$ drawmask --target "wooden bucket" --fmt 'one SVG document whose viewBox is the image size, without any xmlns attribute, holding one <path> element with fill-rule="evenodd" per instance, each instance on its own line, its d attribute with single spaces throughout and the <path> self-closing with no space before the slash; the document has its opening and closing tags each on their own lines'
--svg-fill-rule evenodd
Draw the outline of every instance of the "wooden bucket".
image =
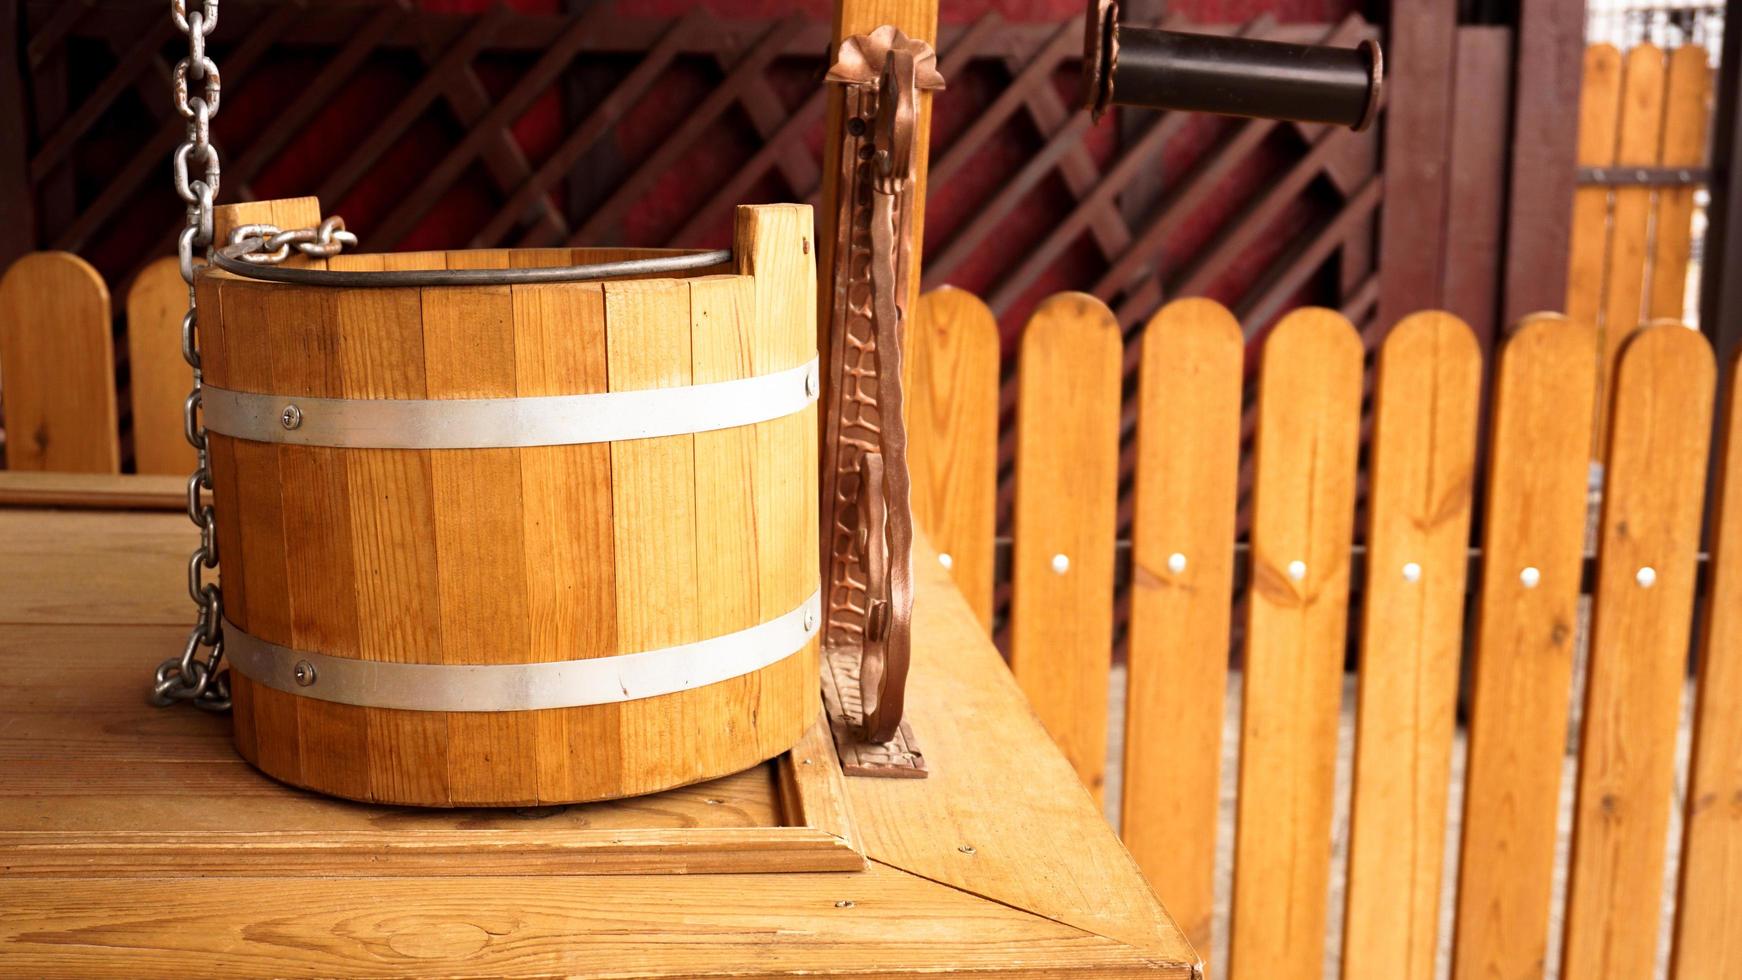
<svg viewBox="0 0 1742 980">
<path fill-rule="evenodd" d="M 742 770 L 789 749 L 818 715 L 815 271 L 809 206 L 741 207 L 732 264 L 687 277 L 538 284 L 347 288 L 262 282 L 211 270 L 198 279 L 199 323 L 237 748 L 253 765 L 284 782 L 355 800 L 422 805 L 518 805 L 586 801 L 653 792 Z M 647 256 L 630 250 L 552 249 L 342 256 L 326 263 L 333 271 L 569 265 Z M 425 422 L 461 448 L 384 448 L 397 423 L 380 413 L 409 406 L 434 412 Z M 527 425 L 474 425 L 491 405 L 564 430 L 537 445 L 501 445 L 503 432 L 527 432 Z M 765 420 L 718 426 L 756 404 Z"/>
</svg>

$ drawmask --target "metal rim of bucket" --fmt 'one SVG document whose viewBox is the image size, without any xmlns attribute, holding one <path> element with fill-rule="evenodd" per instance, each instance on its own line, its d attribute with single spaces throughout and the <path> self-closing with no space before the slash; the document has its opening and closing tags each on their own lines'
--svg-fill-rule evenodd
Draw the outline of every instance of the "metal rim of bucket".
<svg viewBox="0 0 1742 980">
<path fill-rule="evenodd" d="M 422 287 L 431 286 L 536 284 L 593 281 L 616 277 L 688 272 L 729 263 L 734 256 L 730 248 L 674 256 L 568 266 L 496 269 L 359 271 L 295 268 L 249 262 L 241 257 L 258 251 L 265 240 L 251 237 L 213 252 L 212 261 L 217 268 L 242 277 L 287 284 L 326 287 Z"/>
</svg>

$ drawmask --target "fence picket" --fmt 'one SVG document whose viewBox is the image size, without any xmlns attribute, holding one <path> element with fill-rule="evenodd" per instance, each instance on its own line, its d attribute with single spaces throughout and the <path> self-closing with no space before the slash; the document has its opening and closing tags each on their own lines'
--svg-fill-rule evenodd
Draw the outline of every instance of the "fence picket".
<svg viewBox="0 0 1742 980">
<path fill-rule="evenodd" d="M 1675 747 L 1692 614 L 1715 372 L 1710 349 L 1702 334 L 1665 322 L 1640 330 L 1627 346 L 1618 365 L 1605 484 L 1587 692 L 1568 889 L 1564 977 L 1568 979 L 1649 976 L 1655 965 L 1668 810 L 1674 787 Z"/>
<path fill-rule="evenodd" d="M 1732 359 L 1712 535 L 1712 558 L 1705 633 L 1700 660 L 1671 974 L 1674 980 L 1742 976 L 1742 384 L 1738 384 L 1742 357 Z"/>
<path fill-rule="evenodd" d="M 1481 354 L 1471 330 L 1459 319 L 1444 312 L 1423 312 L 1404 319 L 1389 333 L 1378 358 L 1368 500 L 1368 558 L 1364 597 L 1343 973 L 1344 980 L 1433 980 L 1435 962 L 1448 787 L 1456 712 L 1481 375 Z"/>
<path fill-rule="evenodd" d="M 1223 306 L 1205 299 L 1183 299 L 1165 306 L 1148 322 L 1142 339 L 1132 540 L 1132 582 L 1121 830 L 1124 842 L 1194 946 L 1204 955 L 1211 948 L 1221 749 L 1230 627 L 1244 343 L 1239 323 Z"/>
<path fill-rule="evenodd" d="M 1608 225 L 1610 189 L 1603 185 L 1586 185 L 1575 188 L 1569 251 L 1568 292 L 1565 307 L 1569 319 L 1587 329 L 1597 331 L 1605 283 L 1604 274 L 1609 240 Z M 1607 167 L 1614 163 L 1619 122 L 1622 61 L 1620 53 L 1612 44 L 1589 45 L 1584 55 L 1577 154 L 1577 164 L 1582 167 Z"/>
<path fill-rule="evenodd" d="M 1568 367 L 1595 363 L 1595 336 L 1587 327 L 1550 313 L 1527 318 L 1501 349 L 1495 374 L 1484 519 L 1484 570 L 1477 621 L 1467 776 L 1453 962 L 1453 980 L 1540 975 L 1546 952 L 1561 778 L 1585 531 L 1595 373 Z"/>
<path fill-rule="evenodd" d="M 1252 569 L 1249 593 L 1229 975 L 1234 978 L 1309 977 L 1319 973 L 1324 947 L 1338 717 L 1341 688 L 1362 393 L 1362 343 L 1349 323 L 1333 311 L 1308 307 L 1287 315 L 1266 341 L 1261 363 L 1252 532 Z"/>
<path fill-rule="evenodd" d="M 1592 451 L 1594 459 L 1607 442 L 1614 376 L 1622 346 L 1642 322 L 1653 189 L 1647 186 L 1620 186 L 1613 190 L 1608 264 L 1602 306 L 1596 438 Z M 1663 113 L 1665 64 L 1662 49 L 1647 43 L 1631 48 L 1624 58 L 1622 98 L 1615 161 L 1617 166 L 1656 166 L 1659 160 Z"/>
<path fill-rule="evenodd" d="M 14 470 L 108 473 L 119 472 L 119 449 L 109 292 L 100 275 L 86 261 L 68 252 L 40 252 L 21 257 L 0 278 L 0 407 L 5 419 L 7 466 Z"/>
<path fill-rule="evenodd" d="M 1083 293 L 1061 293 L 1044 301 L 1026 324 L 1020 351 L 1010 651 L 1010 668 L 1048 731 L 1052 734 L 1098 802 L 1104 783 L 1112 635 L 1121 357 L 1121 338 L 1117 321 L 1103 303 Z"/>
<path fill-rule="evenodd" d="M 948 566 L 953 580 L 987 631 L 991 630 L 995 562 L 994 547 L 996 499 L 1000 340 L 996 321 L 984 303 L 966 290 L 945 287 L 923 294 L 916 307 L 906 349 L 908 449 L 914 519 Z"/>
<path fill-rule="evenodd" d="M 183 434 L 183 404 L 191 384 L 191 371 L 181 355 L 181 324 L 187 308 L 187 286 L 180 276 L 178 259 L 170 255 L 150 263 L 140 273 L 127 295 L 127 330 L 134 458 L 138 473 L 185 474 L 196 468 L 196 453 Z"/>
<path fill-rule="evenodd" d="M 1664 167 L 1699 167 L 1704 161 L 1710 115 L 1711 71 L 1706 50 L 1698 45 L 1684 45 L 1669 54 L 1660 164 Z M 1691 186 L 1659 188 L 1647 307 L 1649 319 L 1682 319 L 1692 245 L 1692 218 L 1696 188 Z"/>
</svg>

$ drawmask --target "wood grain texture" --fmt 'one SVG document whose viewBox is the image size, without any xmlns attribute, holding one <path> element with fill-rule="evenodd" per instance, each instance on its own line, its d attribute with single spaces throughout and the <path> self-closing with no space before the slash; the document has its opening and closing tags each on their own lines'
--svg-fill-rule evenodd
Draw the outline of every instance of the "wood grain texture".
<svg viewBox="0 0 1742 980">
<path fill-rule="evenodd" d="M 0 471 L 0 507 L 19 507 L 91 508 L 108 510 L 181 511 L 186 507 L 186 476 L 50 473 L 31 471 Z"/>
<path fill-rule="evenodd" d="M 1711 543 L 1712 559 L 1699 667 L 1671 973 L 1676 980 L 1742 975 L 1742 495 L 1742 393 L 1736 360 L 1732 358 L 1722 421 Z"/>
<path fill-rule="evenodd" d="M 1599 540 L 1599 558 L 1569 877 L 1563 975 L 1570 980 L 1647 975 L 1655 968 L 1666 837 L 1675 779 L 1677 733 L 1690 637 L 1716 371 L 1705 337 L 1674 322 L 1641 329 L 1627 344 L 1617 370 Z"/>
<path fill-rule="evenodd" d="M 1389 333 L 1378 358 L 1367 512 L 1367 571 L 1363 600 L 1351 834 L 1343 951 L 1345 980 L 1432 980 L 1435 971 L 1448 794 L 1457 703 L 1482 367 L 1480 350 L 1469 327 L 1446 312 L 1423 312 L 1408 317 Z"/>
<path fill-rule="evenodd" d="M 1593 459 L 1606 446 L 1614 376 L 1621 349 L 1633 332 L 1644 323 L 1653 188 L 1645 186 L 1624 186 L 1613 189 L 1608 254 L 1599 331 L 1601 337 L 1596 438 L 1593 448 Z M 1656 166 L 1660 160 L 1665 88 L 1665 59 L 1661 49 L 1647 43 L 1630 48 L 1623 60 L 1622 85 L 1615 163 L 1619 166 Z"/>
<path fill-rule="evenodd" d="M 181 355 L 181 324 L 187 308 L 188 286 L 180 277 L 178 259 L 165 256 L 145 266 L 127 293 L 127 335 L 133 445 L 136 472 L 148 474 L 187 474 L 195 468 L 197 455 L 183 433 L 183 403 L 191 386 L 192 371 Z"/>
<path fill-rule="evenodd" d="M 787 613 L 820 587 L 819 499 L 819 433 L 816 401 L 801 412 L 756 426 L 754 480 L 757 592 L 763 620 Z M 748 357 L 757 375 L 791 369 L 817 358 L 818 332 L 814 317 L 817 306 L 816 236 L 811 209 L 808 205 L 740 206 L 735 213 L 734 256 L 736 273 L 753 279 Z M 810 728 L 821 711 L 819 636 L 798 654 L 763 671 L 755 714 L 757 737 L 777 744 L 769 753 L 783 749 Z"/>
<path fill-rule="evenodd" d="M 1098 801 L 1104 784 L 1107 737 L 1107 695 L 1111 658 L 1118 466 L 1121 339 L 1117 321 L 1103 303 L 1085 293 L 1062 293 L 1046 299 L 1029 319 L 1022 336 L 1018 380 L 1016 489 L 1010 635 L 1010 668 L 1040 718 Z"/>
<path fill-rule="evenodd" d="M 1469 750 L 1452 971 L 1456 980 L 1539 975 L 1546 957 L 1559 790 L 1564 755 L 1585 531 L 1588 467 L 1595 374 L 1566 367 L 1595 360 L 1595 336 L 1584 326 L 1550 313 L 1527 319 L 1501 349 L 1495 372 L 1483 530 L 1484 569 L 1476 628 Z M 1535 586 L 1525 585 L 1526 568 L 1537 571 Z"/>
<path fill-rule="evenodd" d="M 514 663 L 547 660 L 550 654 L 531 646 L 520 452 L 512 448 L 430 453 L 441 645 L 444 663 Z M 515 328 L 511 288 L 506 286 L 425 288 L 422 299 L 424 369 L 430 399 L 512 397 L 517 393 Z M 538 733 L 535 715 L 525 712 L 449 712 L 448 717 L 447 781 L 450 801 L 455 804 L 536 804 Z M 449 268 L 505 268 L 507 255 L 449 253 Z"/>
<path fill-rule="evenodd" d="M 605 444 L 435 452 L 283 446 L 214 439 L 221 541 L 229 522 L 236 542 L 226 563 L 244 627 L 273 642 L 340 656 L 414 663 L 525 663 L 636 652 L 732 633 L 791 611 L 815 590 L 814 408 L 784 418 L 705 435 Z M 815 355 L 808 207 L 746 209 L 746 274 L 531 286 L 311 289 L 209 275 L 212 311 L 233 325 L 210 338 L 220 372 L 238 389 L 298 396 L 458 399 L 632 390 L 763 374 L 803 364 Z M 355 799 L 443 806 L 555 803 L 647 793 L 745 769 L 788 749 L 816 719 L 818 700 L 814 651 L 807 650 L 738 679 L 641 701 L 527 712 L 412 712 L 339 705 L 268 690 L 239 677 L 238 743 L 245 755 L 285 781 Z M 340 256 L 340 268 L 499 268 L 570 263 L 577 253 L 564 249 Z M 582 261 L 622 258 L 609 250 L 588 250 Z"/>
<path fill-rule="evenodd" d="M 1698 167 L 1704 165 L 1712 107 L 1712 71 L 1705 48 L 1692 44 L 1679 47 L 1669 53 L 1665 85 L 1665 103 L 1659 164 L 1664 167 Z M 1683 319 L 1692 249 L 1692 221 L 1697 187 L 1662 187 L 1657 190 L 1646 319 Z"/>
<path fill-rule="evenodd" d="M 1362 380 L 1362 345 L 1349 322 L 1330 310 L 1306 308 L 1287 315 L 1265 341 L 1260 372 L 1252 532 L 1252 583 L 1249 589 L 1229 975 L 1236 980 L 1274 976 L 1305 977 L 1317 974 L 1323 957 L 1330 852 L 1337 726 L 1346 625 Z"/>
<path fill-rule="evenodd" d="M 1584 185 L 1574 189 L 1565 307 L 1567 318 L 1596 332 L 1600 327 L 1605 291 L 1605 273 L 1609 241 L 1608 219 L 1612 189 L 1601 185 Z M 1580 91 L 1577 160 L 1580 167 L 1605 167 L 1614 164 L 1619 122 L 1622 64 L 1621 53 L 1610 44 L 1592 44 L 1584 51 L 1582 87 Z"/>
<path fill-rule="evenodd" d="M 1000 341 L 996 321 L 984 303 L 967 291 L 945 286 L 922 295 L 911 319 L 904 360 L 909 462 L 914 520 L 948 561 L 952 579 L 990 632 L 993 617 L 994 545 L 996 506 Z"/>
<path fill-rule="evenodd" d="M 526 878 L 478 875 L 459 888 L 426 878 L 383 877 L 348 880 L 342 890 L 319 880 L 226 879 L 94 880 L 71 892 L 51 878 L 22 883 L 10 893 L 3 962 L 10 972 L 52 978 L 118 973 L 145 978 L 185 976 L 191 961 L 231 977 L 448 975 L 781 978 L 802 976 L 917 977 L 957 974 L 1043 980 L 1058 977 L 1188 979 L 1189 961 L 1155 959 L 1131 947 L 1019 909 L 1007 908 L 881 864 L 857 876 L 753 875 L 693 877 L 552 877 L 530 890 Z M 167 906 L 214 923 L 199 939 L 152 927 Z"/>
<path fill-rule="evenodd" d="M 836 806 L 843 796 L 840 770 L 827 755 L 805 768 L 808 778 L 794 784 L 790 808 L 777 787 L 772 764 L 691 787 L 645 797 L 537 811 L 409 809 L 323 802 L 255 774 L 232 750 L 224 717 L 162 712 L 143 703 L 137 667 L 174 651 L 179 627 L 58 626 L 24 628 L 0 638 L 5 656 L 33 647 L 58 660 L 99 648 L 101 657 L 80 662 L 63 683 L 15 714 L 0 742 L 0 857 L 14 875 L 91 877 L 181 874 L 244 876 L 369 876 L 390 873 L 448 876 L 490 873 L 533 875 L 858 870 L 864 861 L 852 848 L 851 816 Z M 187 766 L 177 784 L 167 787 L 153 765 L 167 748 Z M 85 542 L 104 526 L 93 514 L 58 525 Z M 42 765 L 43 753 L 53 751 L 59 764 Z"/>
<path fill-rule="evenodd" d="M 529 821 L 509 811 L 419 811 L 327 801 L 261 778 L 229 755 L 223 719 L 202 713 L 157 711 L 144 705 L 131 667 L 180 642 L 179 622 L 156 628 L 0 625 L 0 653 L 73 681 L 51 685 L 26 672 L 10 676 L 43 696 L 0 734 L 0 857 L 46 824 L 67 830 L 187 824 L 207 832 L 356 830 L 389 860 L 414 838 L 443 827 L 455 832 L 460 876 L 377 865 L 356 876 L 258 874 L 223 878 L 172 867 L 124 877 L 33 874 L 8 877 L 0 974 L 185 976 L 191 966 L 228 976 L 621 974 L 640 977 L 969 976 L 1124 978 L 1198 976 L 1196 957 L 1152 895 L 1062 755 L 1053 748 L 987 637 L 922 540 L 917 543 L 919 573 L 912 715 L 938 765 L 929 780 L 852 780 L 844 795 L 872 860 L 861 873 L 691 876 L 633 872 L 605 877 L 561 873 L 566 859 L 542 860 L 533 841 L 547 828 L 577 828 L 592 820 L 607 835 L 637 819 L 654 826 L 739 827 L 767 816 L 754 785 L 732 779 L 636 800 L 578 806 Z M 42 527 L 75 561 L 68 571 L 33 578 L 20 604 L 35 606 L 76 590 L 80 612 L 104 614 L 78 570 L 137 525 L 187 528 L 180 515 L 9 512 Z M 154 759 L 166 748 L 185 755 L 194 788 L 167 795 Z M 162 914 L 167 902 L 221 929 L 190 941 L 185 918 Z M 119 584 L 117 602 L 136 603 L 153 587 L 142 574 Z M 173 565 L 185 552 L 185 541 L 160 540 L 154 554 Z M 0 532 L 0 564 L 21 560 Z M 479 862 L 528 874 L 476 873 Z M 129 762 L 69 765 L 70 758 Z M 207 838 L 198 832 L 179 841 L 197 847 Z M 362 850 L 343 859 L 361 871 Z M 507 839 L 529 842 L 518 858 Z"/>
<path fill-rule="evenodd" d="M 1144 332 L 1138 394 L 1137 451 L 1132 538 L 1132 585 L 1121 832 L 1124 842 L 1194 946 L 1203 953 L 1213 946 L 1214 883 L 1224 706 L 1230 634 L 1244 342 L 1239 324 L 1225 308 L 1209 300 L 1185 299 L 1168 304 L 1149 320 Z"/>
<path fill-rule="evenodd" d="M 9 470 L 116 473 L 120 466 L 109 292 L 100 275 L 86 261 L 68 252 L 39 252 L 20 257 L 0 278 L 0 409 L 6 421 L 6 459 Z"/>
</svg>

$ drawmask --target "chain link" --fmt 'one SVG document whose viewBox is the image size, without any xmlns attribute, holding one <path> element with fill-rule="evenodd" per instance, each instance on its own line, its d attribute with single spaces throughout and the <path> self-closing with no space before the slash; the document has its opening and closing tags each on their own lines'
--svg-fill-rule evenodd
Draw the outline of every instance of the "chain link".
<svg viewBox="0 0 1742 980">
<path fill-rule="evenodd" d="M 172 22 L 187 36 L 190 52 L 175 65 L 172 78 L 173 102 L 187 122 L 187 134 L 172 158 L 172 184 L 187 210 L 187 225 L 176 238 L 180 272 L 189 289 L 188 309 L 182 321 L 182 355 L 192 370 L 193 386 L 184 403 L 184 435 L 197 452 L 196 468 L 187 481 L 187 516 L 200 532 L 200 542 L 187 561 L 187 589 L 197 611 L 181 655 L 164 660 L 155 671 L 151 701 L 161 706 L 187 700 L 206 710 L 226 711 L 231 705 L 227 673 L 219 673 L 224 653 L 222 593 L 218 583 L 205 581 L 205 572 L 218 568 L 219 554 L 214 511 L 203 495 L 213 487 L 207 437 L 201 414 L 203 380 L 197 329 L 198 314 L 195 279 L 202 252 L 214 246 L 214 204 L 220 185 L 220 155 L 210 138 L 211 121 L 219 109 L 222 88 L 218 66 L 206 52 L 205 42 L 218 24 L 219 0 L 170 0 Z M 314 228 L 285 230 L 269 225 L 244 225 L 231 232 L 230 244 L 249 242 L 248 262 L 277 264 L 296 251 L 312 257 L 329 257 L 358 242 L 335 215 Z"/>
</svg>

